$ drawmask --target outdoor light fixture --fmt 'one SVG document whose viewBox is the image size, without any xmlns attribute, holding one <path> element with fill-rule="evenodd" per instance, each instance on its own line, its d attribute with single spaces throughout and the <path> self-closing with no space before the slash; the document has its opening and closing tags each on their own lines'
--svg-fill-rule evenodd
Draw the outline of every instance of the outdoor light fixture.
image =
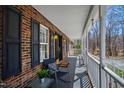
<svg viewBox="0 0 124 93">
<path fill-rule="evenodd" d="M 94 23 L 94 19 L 92 17 L 91 21 L 92 19 L 92 27 Z"/>
<path fill-rule="evenodd" d="M 96 29 L 94 27 L 94 19 L 92 17 L 91 21 L 92 19 L 92 30 Z"/>
<path fill-rule="evenodd" d="M 54 39 L 58 39 L 58 35 L 56 33 L 54 36 Z"/>
</svg>

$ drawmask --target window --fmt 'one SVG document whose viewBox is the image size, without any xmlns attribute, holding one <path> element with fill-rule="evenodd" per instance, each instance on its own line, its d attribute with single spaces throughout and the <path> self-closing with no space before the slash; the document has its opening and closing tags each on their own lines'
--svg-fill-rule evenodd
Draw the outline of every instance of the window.
<svg viewBox="0 0 124 93">
<path fill-rule="evenodd" d="M 40 25 L 40 62 L 43 62 L 43 59 L 47 59 L 48 57 L 48 30 L 49 32 L 48 28 L 44 27 L 46 26 Z"/>
<path fill-rule="evenodd" d="M 4 21 L 5 25 L 4 26 L 4 49 L 3 49 L 5 57 L 3 64 L 3 69 L 2 78 L 5 79 L 11 76 L 13 76 L 18 75 L 21 71 L 21 58 L 20 60 L 21 56 L 21 14 L 18 12 L 20 11 L 18 11 L 12 7 L 5 7 L 5 9 L 4 14 L 5 12 L 4 18 L 5 16 Z"/>
<path fill-rule="evenodd" d="M 40 63 L 40 49 L 39 51 L 40 47 L 39 49 L 39 42 L 40 44 L 39 40 L 40 42 L 39 37 L 39 31 L 40 33 L 39 27 L 39 23 L 37 21 L 33 20 L 32 21 L 32 64 L 31 62 L 32 67 L 34 67 Z"/>
</svg>

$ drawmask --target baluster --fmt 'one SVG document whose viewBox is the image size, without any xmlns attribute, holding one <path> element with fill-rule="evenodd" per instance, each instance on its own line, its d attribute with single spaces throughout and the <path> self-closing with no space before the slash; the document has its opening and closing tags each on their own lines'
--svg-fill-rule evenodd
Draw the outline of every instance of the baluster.
<svg viewBox="0 0 124 93">
<path fill-rule="evenodd" d="M 110 79 L 109 84 L 109 88 L 113 87 L 112 86 L 111 77 L 109 74 L 109 81 Z"/>
<path fill-rule="evenodd" d="M 115 86 L 116 89 L 117 87 L 117 82 L 118 81 L 114 80 Z"/>
<path fill-rule="evenodd" d="M 107 73 L 105 71 L 106 83 L 106 87 L 108 87 L 108 82 Z"/>
</svg>

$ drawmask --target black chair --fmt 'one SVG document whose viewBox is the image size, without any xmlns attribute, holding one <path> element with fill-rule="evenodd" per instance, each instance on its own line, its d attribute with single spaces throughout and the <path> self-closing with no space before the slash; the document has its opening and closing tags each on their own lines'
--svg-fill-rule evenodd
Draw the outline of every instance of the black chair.
<svg viewBox="0 0 124 93">
<path fill-rule="evenodd" d="M 58 71 L 58 69 L 55 64 L 55 66 L 52 65 L 55 63 L 55 59 L 53 58 L 49 58 L 51 59 L 44 59 L 43 62 L 43 66 L 44 68 L 48 68 L 51 75 L 53 76 L 54 73 L 55 77 L 57 88 L 58 86 L 58 80 L 57 82 L 58 77 L 57 79 L 57 74 L 56 74 Z"/>
<path fill-rule="evenodd" d="M 50 74 L 53 75 L 54 79 L 55 77 L 57 88 L 58 86 L 58 79 L 62 80 L 61 77 L 67 74 L 67 72 L 63 72 L 59 70 L 59 68 L 55 63 L 55 59 L 53 58 L 49 58 L 51 59 L 44 59 L 43 64 L 44 67 L 49 69 Z"/>
<path fill-rule="evenodd" d="M 51 59 L 44 59 L 43 62 L 43 66 L 47 68 L 48 68 L 48 65 L 55 62 L 55 59 L 53 58 L 49 58 Z"/>
</svg>

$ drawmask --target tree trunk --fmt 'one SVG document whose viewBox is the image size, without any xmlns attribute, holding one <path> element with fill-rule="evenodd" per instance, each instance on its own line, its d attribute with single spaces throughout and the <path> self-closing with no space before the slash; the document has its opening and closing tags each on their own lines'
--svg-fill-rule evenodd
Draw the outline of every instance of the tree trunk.
<svg viewBox="0 0 124 93">
<path fill-rule="evenodd" d="M 111 45 L 111 32 L 109 32 L 108 43 L 109 41 L 108 46 L 108 55 L 111 56 L 112 56 L 112 52 Z"/>
</svg>

